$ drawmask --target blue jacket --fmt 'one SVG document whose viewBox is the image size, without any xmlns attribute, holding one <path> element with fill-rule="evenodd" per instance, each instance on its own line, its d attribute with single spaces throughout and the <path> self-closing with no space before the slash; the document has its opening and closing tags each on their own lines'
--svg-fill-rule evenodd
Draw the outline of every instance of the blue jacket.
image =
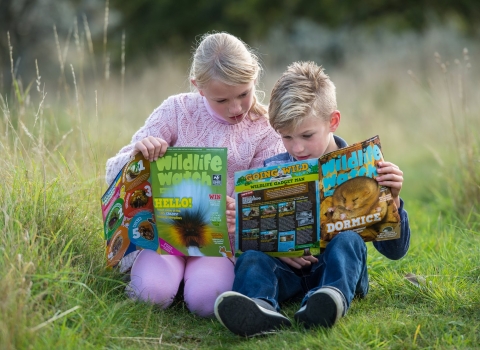
<svg viewBox="0 0 480 350">
<path fill-rule="evenodd" d="M 405 256 L 409 248 L 410 240 L 410 230 L 407 211 L 404 208 L 404 202 L 400 197 L 400 208 L 398 208 L 401 221 L 401 235 L 398 239 L 382 241 L 374 241 L 373 244 L 378 251 L 386 257 L 393 260 L 397 260 Z M 287 152 L 285 152 L 269 158 L 264 161 L 264 166 L 271 166 L 297 161 L 294 157 Z M 335 135 L 334 136 L 335 142 L 340 149 L 348 145 L 345 140 Z"/>
</svg>

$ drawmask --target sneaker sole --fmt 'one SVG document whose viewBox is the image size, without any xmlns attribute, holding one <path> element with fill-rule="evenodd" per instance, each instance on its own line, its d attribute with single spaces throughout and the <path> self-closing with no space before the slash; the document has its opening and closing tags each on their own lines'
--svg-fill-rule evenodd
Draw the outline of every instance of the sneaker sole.
<svg viewBox="0 0 480 350">
<path fill-rule="evenodd" d="M 343 301 L 339 295 L 334 291 L 326 288 L 320 293 L 315 293 L 309 298 L 307 302 L 294 316 L 295 320 L 302 323 L 307 327 L 321 326 L 328 328 L 332 327 L 341 316 L 342 311 L 338 305 L 343 305 Z"/>
<path fill-rule="evenodd" d="M 291 326 L 290 320 L 279 313 L 269 310 L 258 305 L 251 299 L 239 293 L 233 292 L 224 292 L 217 300 L 215 304 L 214 311 L 217 318 L 224 326 L 232 332 L 237 335 L 249 337 L 256 335 L 272 332 L 283 326 Z M 222 317 L 222 315 L 227 315 L 230 317 Z"/>
</svg>

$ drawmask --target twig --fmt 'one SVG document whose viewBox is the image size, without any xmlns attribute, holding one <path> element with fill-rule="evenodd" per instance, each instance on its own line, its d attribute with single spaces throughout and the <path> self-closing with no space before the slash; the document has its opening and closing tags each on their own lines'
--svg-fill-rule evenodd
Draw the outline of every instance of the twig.
<svg viewBox="0 0 480 350">
<path fill-rule="evenodd" d="M 66 311 L 54 316 L 48 320 L 32 328 L 31 331 L 36 331 L 53 322 L 69 314 L 70 313 L 75 311 L 81 307 L 77 305 L 77 306 L 74 307 Z"/>
<path fill-rule="evenodd" d="M 162 342 L 163 334 L 159 337 L 161 338 L 153 337 L 108 337 L 111 339 L 127 340 L 138 341 L 145 341 L 158 343 L 162 345 L 175 347 L 179 349 L 187 349 L 179 345 L 167 343 Z"/>
</svg>

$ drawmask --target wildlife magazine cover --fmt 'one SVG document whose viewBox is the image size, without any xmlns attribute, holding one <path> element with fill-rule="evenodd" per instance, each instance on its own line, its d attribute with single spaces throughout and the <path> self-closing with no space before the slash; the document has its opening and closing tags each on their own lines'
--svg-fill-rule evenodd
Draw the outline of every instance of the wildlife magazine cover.
<svg viewBox="0 0 480 350">
<path fill-rule="evenodd" d="M 158 239 L 159 248 L 162 254 L 186 256 L 220 256 L 232 257 L 232 252 L 228 235 L 226 218 L 227 148 L 203 148 L 169 147 L 165 155 L 150 165 L 153 201 Z"/>
<path fill-rule="evenodd" d="M 360 234 L 364 241 L 375 241 L 400 238 L 400 217 L 389 188 L 384 186 L 380 186 L 375 179 L 378 175 L 377 170 L 377 163 L 383 160 L 379 135 L 324 155 L 319 159 L 319 181 L 320 211 L 321 239 L 328 242 L 338 233 L 347 230 L 353 230 Z"/>
<path fill-rule="evenodd" d="M 136 256 L 141 249 L 151 249 L 160 254 L 223 256 L 231 256 L 230 242 L 228 238 L 225 215 L 226 207 L 226 149 L 184 148 L 170 147 L 164 156 L 155 162 L 150 162 L 140 153 L 131 158 L 119 173 L 101 198 L 101 205 L 106 246 L 107 267 L 119 267 L 121 272 L 127 272 L 131 267 Z"/>
<path fill-rule="evenodd" d="M 234 180 L 236 196 L 236 234 L 235 246 L 236 256 L 247 250 L 259 250 L 273 256 L 301 256 L 305 254 L 315 254 L 319 247 L 319 233 L 318 176 L 318 159 L 308 160 L 236 172 Z"/>
</svg>

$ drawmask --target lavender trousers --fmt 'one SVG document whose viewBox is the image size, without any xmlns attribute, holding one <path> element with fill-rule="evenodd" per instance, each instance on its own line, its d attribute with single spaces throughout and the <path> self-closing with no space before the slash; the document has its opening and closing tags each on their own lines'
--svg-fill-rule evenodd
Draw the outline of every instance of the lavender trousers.
<svg viewBox="0 0 480 350">
<path fill-rule="evenodd" d="M 232 290 L 234 278 L 234 264 L 228 258 L 220 257 L 187 257 L 168 255 L 160 255 L 151 250 L 141 250 L 132 267 L 130 284 L 127 288 L 127 292 L 131 298 L 149 302 L 160 305 L 164 309 L 171 305 L 178 291 L 180 283 L 184 279 L 184 301 L 191 312 L 202 317 L 213 317 L 215 300 L 221 293 Z"/>
</svg>

